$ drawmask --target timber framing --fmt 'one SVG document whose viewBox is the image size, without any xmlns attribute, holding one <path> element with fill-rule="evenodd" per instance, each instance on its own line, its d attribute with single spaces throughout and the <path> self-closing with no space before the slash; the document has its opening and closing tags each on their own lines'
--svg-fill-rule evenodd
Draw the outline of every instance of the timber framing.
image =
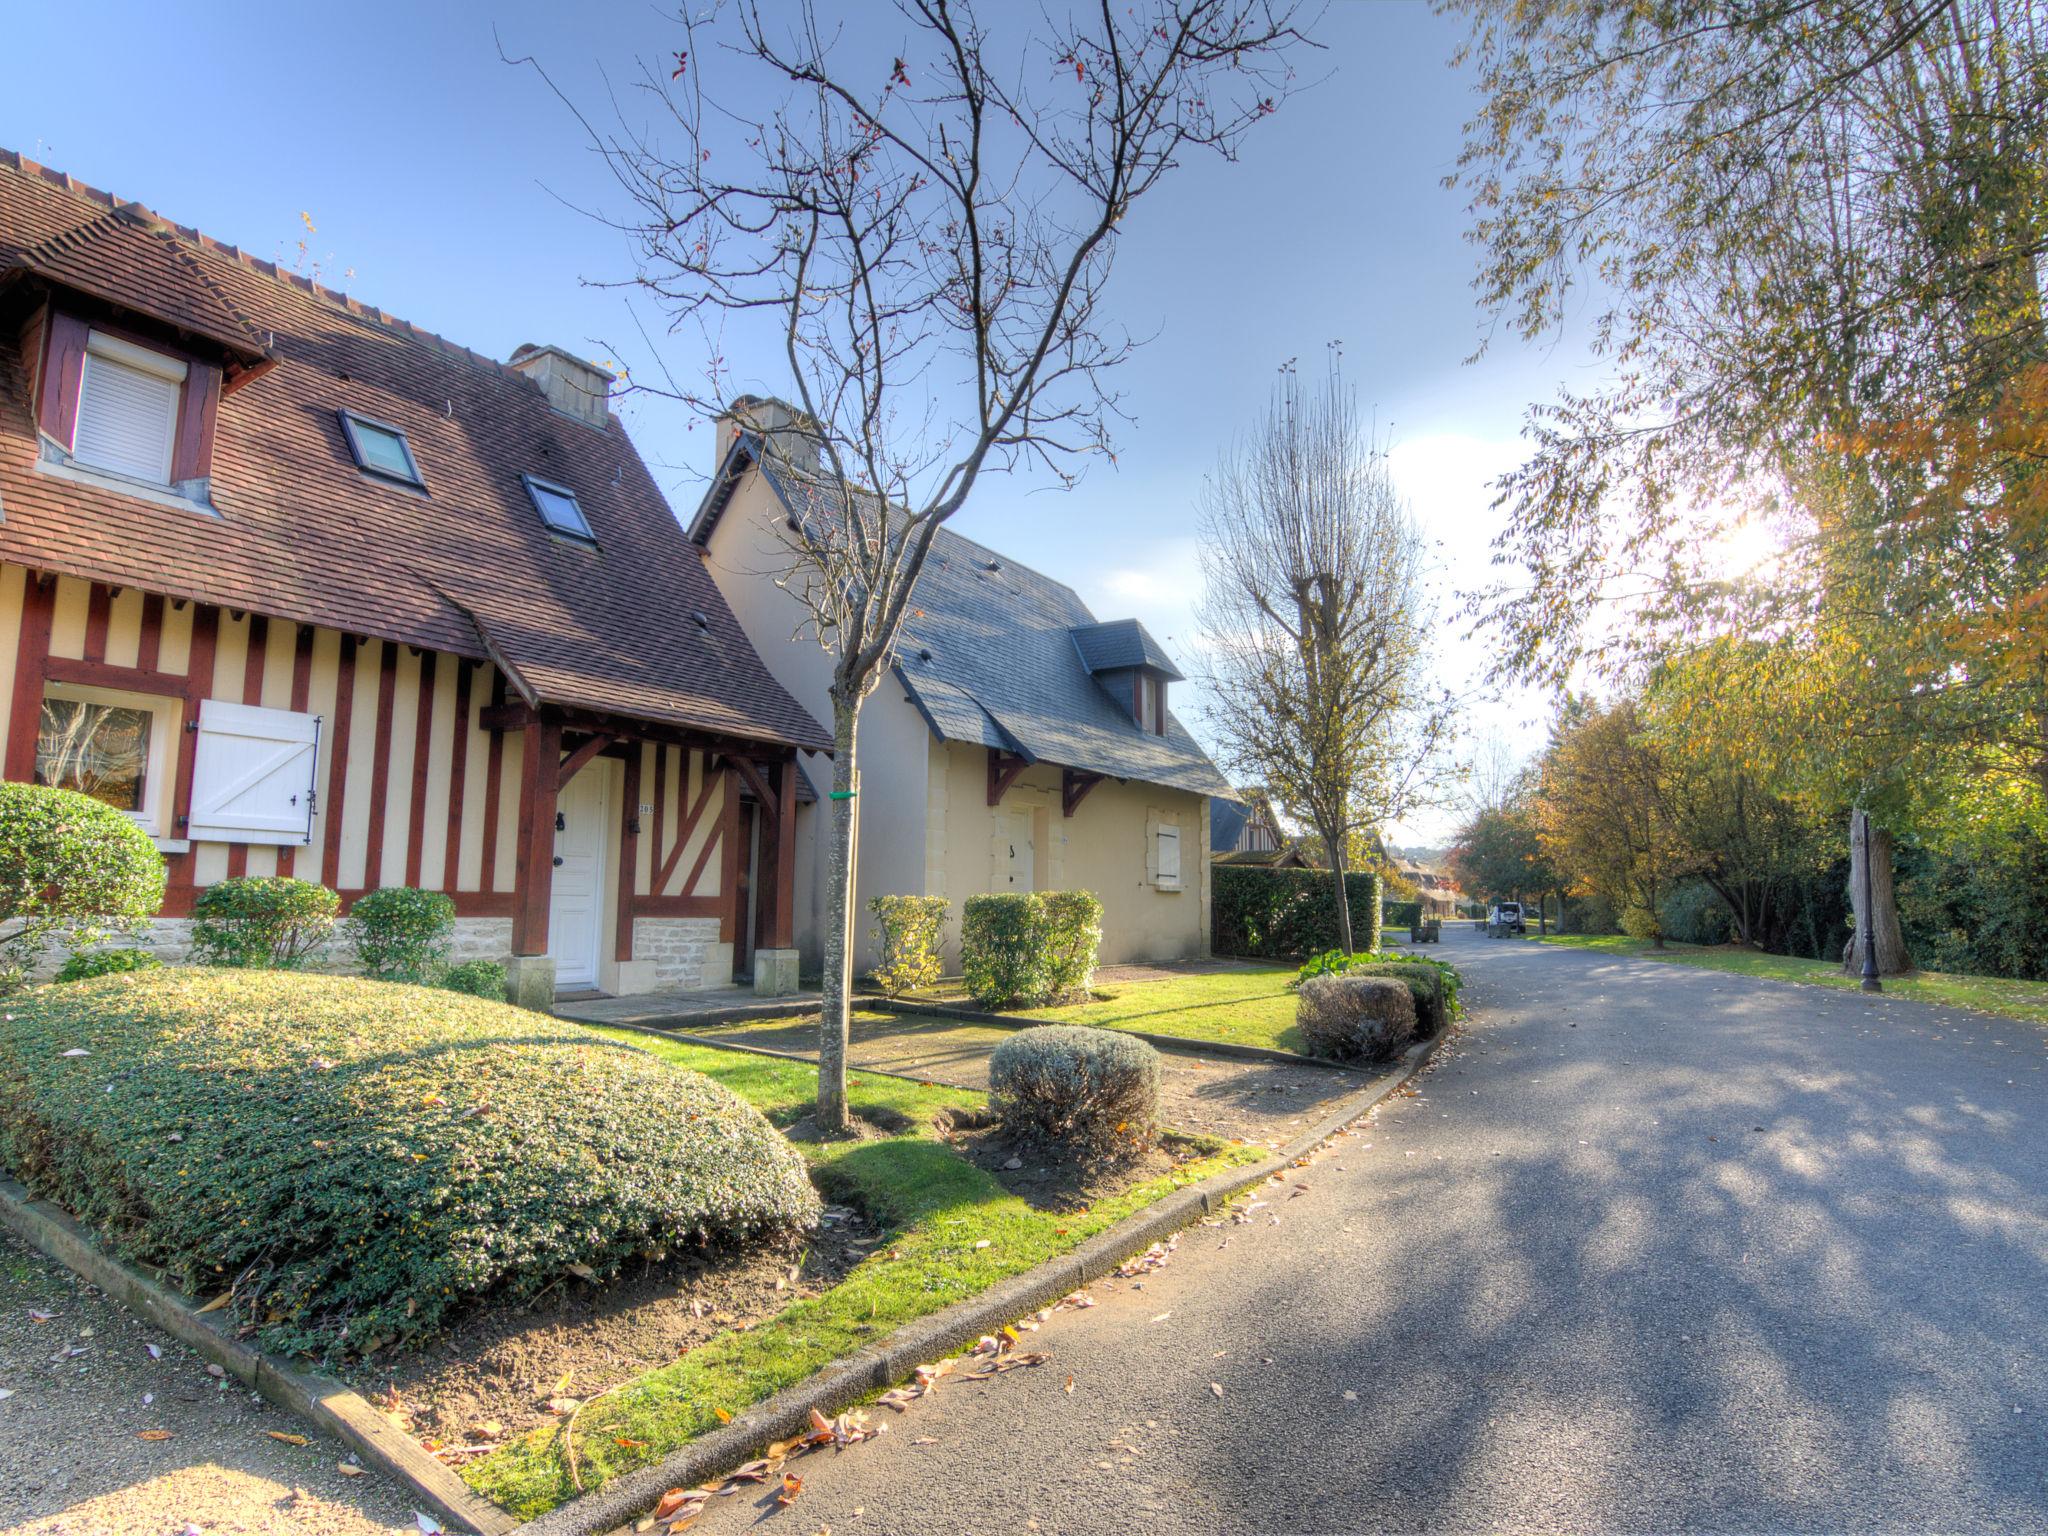
<svg viewBox="0 0 2048 1536">
<path fill-rule="evenodd" d="M 1032 763 L 1028 757 L 1008 753 L 999 748 L 988 748 L 987 804 L 991 807 L 998 807 L 1004 795 L 1016 780 Z"/>
<path fill-rule="evenodd" d="M 1106 778 L 1104 774 L 1086 772 L 1070 768 L 1062 768 L 1062 799 L 1063 817 L 1070 818 L 1074 816 L 1079 806 L 1091 790 Z"/>
</svg>

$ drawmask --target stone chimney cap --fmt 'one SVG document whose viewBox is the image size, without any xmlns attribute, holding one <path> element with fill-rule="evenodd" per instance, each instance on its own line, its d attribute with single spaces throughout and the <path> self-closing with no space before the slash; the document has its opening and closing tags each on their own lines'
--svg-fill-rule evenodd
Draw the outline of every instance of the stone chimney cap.
<svg viewBox="0 0 2048 1536">
<path fill-rule="evenodd" d="M 535 381 L 553 408 L 603 430 L 609 421 L 608 399 L 616 377 L 607 369 L 553 345 L 524 343 L 513 352 L 507 365 Z"/>
</svg>

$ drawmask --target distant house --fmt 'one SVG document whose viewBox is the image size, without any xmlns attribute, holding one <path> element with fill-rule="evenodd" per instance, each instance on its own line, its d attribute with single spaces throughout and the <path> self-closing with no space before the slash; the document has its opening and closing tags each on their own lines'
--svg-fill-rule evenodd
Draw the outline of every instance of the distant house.
<svg viewBox="0 0 2048 1536">
<path fill-rule="evenodd" d="M 415 885 L 453 897 L 461 955 L 509 959 L 519 995 L 545 1006 L 557 987 L 625 992 L 726 984 L 745 942 L 791 943 L 798 751 L 829 745 L 821 725 L 763 665 L 608 405 L 609 374 L 554 347 L 524 345 L 505 363 L 476 355 L 333 291 L 12 154 L 0 154 L 0 737 L 5 778 L 74 787 L 124 809 L 157 840 L 170 876 L 155 941 L 175 951 L 201 890 L 229 875 L 295 875 L 337 888 L 346 903 L 376 886 Z"/>
<path fill-rule="evenodd" d="M 1425 915 L 1446 918 L 1454 916 L 1462 895 L 1451 877 L 1411 859 L 1400 858 L 1395 861 L 1395 870 L 1417 888 L 1420 905 Z"/>
<path fill-rule="evenodd" d="M 1086 888 L 1104 903 L 1102 957 L 1110 962 L 1200 957 L 1208 948 L 1209 797 L 1231 789 L 1170 708 L 1170 693 L 1182 676 L 1164 650 L 1134 619 L 1099 622 L 1070 587 L 943 528 L 932 546 L 889 678 L 865 701 L 861 718 L 855 968 L 875 961 L 867 902 L 877 894 L 943 895 L 953 907 L 946 961 L 956 965 L 960 902 L 976 893 Z M 728 418 L 721 426 L 716 476 L 689 529 L 739 620 L 783 688 L 813 712 L 828 719 L 829 658 L 802 628 L 799 601 L 772 579 L 788 558 L 777 532 L 789 521 L 835 516 L 823 478 L 762 447 Z M 808 965 L 820 955 L 827 816 L 807 811 L 797 826 L 798 945 Z M 805 754 L 805 770 L 825 785 L 830 763 Z"/>
<path fill-rule="evenodd" d="M 1287 842 L 1264 791 L 1246 790 L 1240 799 L 1216 798 L 1210 802 L 1210 842 L 1212 857 L 1233 862 L 1271 862 L 1267 859 L 1241 859 L 1240 855 L 1274 855 L 1285 849 Z"/>
</svg>

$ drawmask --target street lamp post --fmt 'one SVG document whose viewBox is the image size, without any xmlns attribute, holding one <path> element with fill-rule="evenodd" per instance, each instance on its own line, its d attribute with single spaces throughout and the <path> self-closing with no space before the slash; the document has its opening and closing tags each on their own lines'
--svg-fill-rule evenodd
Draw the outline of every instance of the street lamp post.
<svg viewBox="0 0 2048 1536">
<path fill-rule="evenodd" d="M 1871 824 L 1868 812 L 1862 813 L 1862 838 L 1864 859 L 1862 901 L 1862 910 L 1859 917 L 1863 940 L 1863 962 L 1860 989 L 1867 993 L 1882 992 L 1882 987 L 1875 952 L 1875 922 L 1872 910 L 1873 894 L 1873 877 L 1871 847 Z"/>
</svg>

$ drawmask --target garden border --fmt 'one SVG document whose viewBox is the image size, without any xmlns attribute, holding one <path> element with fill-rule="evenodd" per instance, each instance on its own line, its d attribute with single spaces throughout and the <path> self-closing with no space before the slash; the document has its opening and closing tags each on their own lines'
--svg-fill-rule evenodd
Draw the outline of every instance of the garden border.
<svg viewBox="0 0 2048 1536">
<path fill-rule="evenodd" d="M 1400 1090 L 1424 1069 L 1456 1025 L 1410 1048 L 1397 1063 L 1343 1100 L 1319 1123 L 1271 1156 L 1173 1192 L 1107 1228 L 1066 1253 L 919 1320 L 915 1321 L 741 1413 L 730 1423 L 680 1448 L 660 1461 L 627 1473 L 518 1527 L 518 1536 L 601 1536 L 633 1525 L 670 1487 L 692 1487 L 750 1459 L 761 1446 L 808 1429 L 813 1409 L 830 1416 L 911 1376 L 918 1365 L 929 1363 L 1112 1272 L 1123 1259 L 1215 1212 L 1241 1191 L 1274 1177 Z"/>
<path fill-rule="evenodd" d="M 286 1361 L 256 1349 L 227 1331 L 226 1313 L 203 1314 L 171 1286 L 105 1251 L 78 1220 L 13 1180 L 0 1175 L 0 1220 L 19 1236 L 222 1369 L 229 1376 L 346 1445 L 363 1462 L 405 1486 L 431 1514 L 482 1536 L 508 1536 L 520 1522 L 482 1497 L 344 1383 L 332 1377 L 301 1370 Z"/>
</svg>

